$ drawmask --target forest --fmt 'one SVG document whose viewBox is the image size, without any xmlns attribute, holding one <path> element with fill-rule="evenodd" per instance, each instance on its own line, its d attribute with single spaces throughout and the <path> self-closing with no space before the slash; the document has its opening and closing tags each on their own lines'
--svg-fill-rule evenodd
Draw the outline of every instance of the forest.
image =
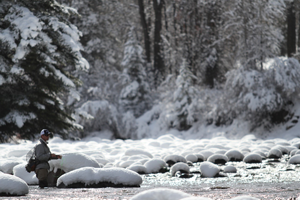
<svg viewBox="0 0 300 200">
<path fill-rule="evenodd" d="M 209 0 L 36 0 L 1 0 L 0 6 L 0 142 L 10 141 L 12 137 L 34 139 L 41 129 L 46 128 L 64 138 L 79 139 L 95 132 L 107 131 L 113 134 L 113 139 L 138 139 L 154 136 L 150 133 L 153 126 L 162 132 L 172 129 L 184 132 L 190 130 L 196 135 L 202 126 L 228 126 L 238 120 L 248 124 L 249 132 L 259 129 L 269 131 L 293 118 L 295 113 L 295 108 L 300 101 L 299 93 L 300 77 L 299 51 L 300 41 L 300 2 L 296 0 Z"/>
</svg>

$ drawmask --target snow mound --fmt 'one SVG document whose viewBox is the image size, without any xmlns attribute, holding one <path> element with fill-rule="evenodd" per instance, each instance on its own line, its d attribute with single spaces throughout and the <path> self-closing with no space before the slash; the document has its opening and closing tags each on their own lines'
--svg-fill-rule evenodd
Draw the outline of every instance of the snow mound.
<svg viewBox="0 0 300 200">
<path fill-rule="evenodd" d="M 237 168 L 234 166 L 226 166 L 226 168 L 225 166 L 223 170 L 224 172 L 225 173 L 236 173 L 237 172 Z"/>
<path fill-rule="evenodd" d="M 236 149 L 232 149 L 230 150 L 229 150 L 224 154 L 228 157 L 229 161 L 243 161 L 244 157 L 244 155 L 240 150 Z"/>
<path fill-rule="evenodd" d="M 137 155 L 142 154 L 140 155 L 145 155 L 150 158 L 153 158 L 152 154 L 144 150 L 140 149 L 129 149 L 125 151 L 125 155 L 130 156 Z"/>
<path fill-rule="evenodd" d="M 16 176 L 7 174 L 0 172 L 0 196 L 20 196 L 28 194 L 29 190 L 28 186 L 25 181 Z"/>
<path fill-rule="evenodd" d="M 190 170 L 189 166 L 185 163 L 180 162 L 175 164 L 171 167 L 170 171 L 172 176 L 175 176 L 175 173 L 178 171 L 182 172 L 180 173 L 185 173 L 189 174 Z"/>
<path fill-rule="evenodd" d="M 182 200 L 212 200 L 212 199 L 204 197 L 189 197 L 181 199 Z"/>
<path fill-rule="evenodd" d="M 18 165 L 19 164 L 21 163 L 19 161 L 7 160 L 1 160 L 0 163 L 0 171 L 1 171 L 8 174 L 13 174 L 13 170 L 14 166 Z"/>
<path fill-rule="evenodd" d="M 228 162 L 228 157 L 224 155 L 218 154 L 214 154 L 212 155 L 209 157 L 208 157 L 207 161 L 211 162 L 215 164 L 221 164 L 223 165 Z"/>
<path fill-rule="evenodd" d="M 137 172 L 139 174 L 147 174 L 147 172 L 148 172 L 146 167 L 143 165 L 134 164 L 134 165 L 129 166 L 127 169 Z"/>
<path fill-rule="evenodd" d="M 194 163 L 198 162 L 198 156 L 193 154 L 189 154 L 185 156 L 186 160 L 191 162 Z"/>
<path fill-rule="evenodd" d="M 164 161 L 170 166 L 171 166 L 178 162 L 182 162 L 186 163 L 187 162 L 186 158 L 180 155 L 172 154 L 173 155 L 169 155 L 164 158 Z"/>
<path fill-rule="evenodd" d="M 70 172 L 65 174 L 58 178 L 57 183 L 57 187 L 62 188 L 78 188 L 85 187 L 89 188 L 108 187 L 139 187 L 142 182 L 141 176 L 137 173 L 133 171 L 127 169 L 119 168 L 102 168 L 84 167 Z"/>
<path fill-rule="evenodd" d="M 26 163 L 21 163 L 23 164 L 16 165 L 13 169 L 13 174 L 18 177 L 25 181 L 28 185 L 34 185 L 38 184 L 38 180 L 36 176 L 35 172 L 32 172 L 28 173 L 25 168 Z"/>
<path fill-rule="evenodd" d="M 272 149 L 268 152 L 268 153 L 267 157 L 270 158 L 278 159 L 282 157 L 282 152 L 278 149 L 274 149 L 276 148 Z"/>
<path fill-rule="evenodd" d="M 165 161 L 161 159 L 157 158 L 153 158 L 155 159 L 152 159 L 146 162 L 144 165 L 146 167 L 147 171 L 147 173 L 156 173 L 164 171 L 167 167 L 167 165 Z"/>
<path fill-rule="evenodd" d="M 206 161 L 202 163 L 201 162 L 200 169 L 202 177 L 204 177 L 211 178 L 216 176 L 220 171 L 219 167 L 216 165 L 210 162 Z"/>
<path fill-rule="evenodd" d="M 289 159 L 288 164 L 300 164 L 300 154 L 298 154 L 293 156 Z"/>
<path fill-rule="evenodd" d="M 259 200 L 259 199 L 254 197 L 248 196 L 240 196 L 238 197 L 233 198 L 230 200 Z"/>
<path fill-rule="evenodd" d="M 52 160 L 49 162 L 51 170 L 53 169 L 54 173 L 55 171 L 56 173 L 57 169 L 61 169 L 65 172 L 70 172 L 70 171 L 84 167 L 89 167 L 100 168 L 101 166 L 95 159 L 85 154 L 81 153 L 65 153 L 67 154 L 62 154 L 62 159 Z"/>
<path fill-rule="evenodd" d="M 255 153 L 250 153 L 242 160 L 246 163 L 260 163 L 262 162 L 262 158 L 259 154 Z"/>
<path fill-rule="evenodd" d="M 178 190 L 165 188 L 156 188 L 158 189 L 153 189 L 144 191 L 133 196 L 130 200 L 180 200 L 184 198 L 191 197 L 193 196 Z"/>
</svg>

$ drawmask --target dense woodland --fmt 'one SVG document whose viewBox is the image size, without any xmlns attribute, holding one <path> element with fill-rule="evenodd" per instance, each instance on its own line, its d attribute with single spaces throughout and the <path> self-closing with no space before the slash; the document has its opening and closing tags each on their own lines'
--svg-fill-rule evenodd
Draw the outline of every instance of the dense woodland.
<svg viewBox="0 0 300 200">
<path fill-rule="evenodd" d="M 249 123 L 249 129 L 263 128 L 267 131 L 291 118 L 294 113 L 294 106 L 299 102 L 300 68 L 299 62 L 300 30 L 300 2 L 296 0 L 209 0 L 56 0 L 1 0 L 0 6 L 0 142 L 6 142 L 14 135 L 22 138 L 33 139 L 42 128 L 47 128 L 65 138 L 81 138 L 93 132 L 107 130 L 113 133 L 114 138 L 127 139 L 137 139 L 149 136 L 150 125 L 155 121 L 161 130 L 174 129 L 185 131 L 193 128 L 196 135 L 199 125 L 216 126 L 228 126 L 235 120 L 242 120 Z"/>
</svg>

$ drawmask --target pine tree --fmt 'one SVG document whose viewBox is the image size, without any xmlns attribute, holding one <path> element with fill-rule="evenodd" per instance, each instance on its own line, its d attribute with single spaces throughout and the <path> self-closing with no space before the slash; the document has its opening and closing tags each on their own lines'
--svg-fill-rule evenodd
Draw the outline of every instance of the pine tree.
<svg viewBox="0 0 300 200">
<path fill-rule="evenodd" d="M 165 108 L 162 108 L 163 112 L 161 115 L 161 119 L 167 123 L 169 127 L 174 127 L 180 130 L 185 130 L 189 129 L 194 122 L 197 121 L 196 116 L 194 116 L 194 111 L 196 111 L 194 108 L 194 104 L 198 94 L 197 90 L 193 85 L 194 79 L 198 79 L 192 73 L 187 64 L 184 60 L 180 68 L 180 72 L 176 80 L 176 86 L 175 91 L 168 91 L 165 97 L 163 105 L 165 105 Z"/>
<path fill-rule="evenodd" d="M 273 0 L 269 1 L 249 0 L 243 1 L 226 1 L 229 10 L 224 15 L 224 27 L 223 32 L 227 42 L 224 48 L 226 48 L 227 55 L 226 56 L 232 60 L 234 66 L 238 62 L 243 66 L 245 66 L 249 69 L 257 69 L 262 70 L 263 63 L 266 59 L 278 55 L 280 48 L 280 43 L 283 37 L 280 27 L 278 26 L 284 17 L 284 13 L 285 5 L 283 1 L 279 1 Z"/>
<path fill-rule="evenodd" d="M 75 127 L 71 116 L 72 112 L 63 103 L 62 99 L 77 88 L 80 82 L 77 78 L 73 76 L 78 70 L 88 68 L 88 64 L 85 59 L 81 56 L 80 50 L 82 50 L 81 46 L 79 42 L 80 33 L 77 28 L 68 21 L 67 17 L 72 14 L 77 14 L 74 9 L 60 5 L 54 0 L 26 0 L 14 1 L 4 0 L 0 2 L 0 15 L 2 20 L 0 23 L 0 91 L 1 95 L 0 104 L 0 141 L 6 141 L 16 133 L 23 138 L 33 138 L 41 129 L 46 128 L 53 132 L 65 136 L 71 128 Z"/>
<path fill-rule="evenodd" d="M 132 111 L 135 117 L 138 117 L 143 114 L 146 110 L 150 108 L 152 103 L 151 101 L 149 85 L 146 78 L 145 68 L 146 62 L 144 58 L 143 49 L 140 44 L 136 37 L 135 29 L 136 28 L 132 27 L 129 33 L 129 38 L 125 45 L 124 52 L 124 57 L 122 63 L 123 68 L 124 66 L 124 73 L 127 77 L 127 84 L 121 92 L 120 97 L 120 102 L 121 110 L 125 111 Z"/>
</svg>

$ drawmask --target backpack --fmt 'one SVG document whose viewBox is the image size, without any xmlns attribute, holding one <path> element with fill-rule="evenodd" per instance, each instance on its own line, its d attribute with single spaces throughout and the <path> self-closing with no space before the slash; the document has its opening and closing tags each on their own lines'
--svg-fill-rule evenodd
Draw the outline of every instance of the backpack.
<svg viewBox="0 0 300 200">
<path fill-rule="evenodd" d="M 26 171 L 29 173 L 32 171 L 35 171 L 37 164 L 37 160 L 35 156 L 35 146 L 33 149 L 28 152 L 26 156 L 27 164 L 25 166 Z"/>
</svg>

